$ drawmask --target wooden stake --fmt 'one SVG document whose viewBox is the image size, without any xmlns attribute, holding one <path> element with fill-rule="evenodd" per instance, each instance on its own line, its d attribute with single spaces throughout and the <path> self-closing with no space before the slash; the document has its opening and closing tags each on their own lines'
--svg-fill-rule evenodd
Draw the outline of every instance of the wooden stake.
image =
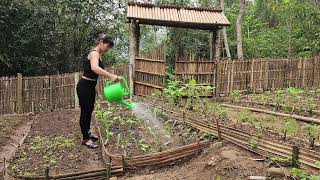
<svg viewBox="0 0 320 180">
<path fill-rule="evenodd" d="M 299 164 L 299 147 L 295 145 L 292 147 L 292 163 L 293 167 L 298 167 L 299 166 L 298 162 Z"/>
<path fill-rule="evenodd" d="M 50 179 L 49 174 L 49 167 L 46 167 L 45 174 L 45 180 L 49 180 Z"/>
<path fill-rule="evenodd" d="M 125 173 L 125 160 L 124 155 L 121 155 L 122 160 L 123 172 L 123 176 Z"/>
<path fill-rule="evenodd" d="M 18 73 L 17 76 L 17 110 L 19 114 L 23 113 L 23 96 L 22 81 L 22 74 Z"/>
<path fill-rule="evenodd" d="M 3 179 L 5 179 L 6 173 L 6 157 L 4 157 L 3 164 L 4 165 L 3 170 Z"/>
<path fill-rule="evenodd" d="M 218 136 L 219 140 L 223 139 L 221 137 L 221 132 L 219 123 L 219 119 L 217 117 L 216 122 L 216 124 L 218 132 Z"/>
</svg>

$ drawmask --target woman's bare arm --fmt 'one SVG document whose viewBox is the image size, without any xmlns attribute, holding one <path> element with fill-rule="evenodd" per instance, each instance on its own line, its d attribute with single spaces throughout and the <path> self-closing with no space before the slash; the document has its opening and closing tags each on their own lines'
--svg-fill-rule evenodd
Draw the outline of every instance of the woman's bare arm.
<svg viewBox="0 0 320 180">
<path fill-rule="evenodd" d="M 108 72 L 100 67 L 99 66 L 99 59 L 100 57 L 98 52 L 92 51 L 89 56 L 91 68 L 92 71 L 99 75 L 110 78 L 113 81 L 117 80 L 118 78 L 119 80 L 119 77 L 115 75 Z"/>
</svg>

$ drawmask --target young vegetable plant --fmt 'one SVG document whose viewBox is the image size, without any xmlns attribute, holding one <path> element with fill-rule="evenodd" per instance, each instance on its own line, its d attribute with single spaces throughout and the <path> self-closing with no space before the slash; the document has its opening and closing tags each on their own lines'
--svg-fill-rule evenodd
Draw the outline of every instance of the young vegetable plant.
<svg viewBox="0 0 320 180">
<path fill-rule="evenodd" d="M 250 124 L 254 125 L 256 121 L 256 119 L 252 116 L 250 111 L 246 110 L 241 111 L 239 113 L 239 117 L 242 122 L 248 122 Z"/>
<path fill-rule="evenodd" d="M 232 102 L 240 101 L 240 99 L 241 91 L 237 90 L 233 90 L 230 95 L 232 98 Z"/>
<path fill-rule="evenodd" d="M 293 135 L 297 133 L 299 129 L 299 125 L 295 119 L 289 118 L 285 118 L 287 119 L 285 124 L 281 129 L 282 134 L 283 132 L 283 140 L 285 141 L 287 137 L 287 135 Z"/>
<path fill-rule="evenodd" d="M 316 125 L 312 125 L 308 124 L 305 128 L 304 126 L 304 130 L 309 136 L 309 144 L 312 149 L 314 146 L 314 142 L 319 139 L 320 133 L 320 126 Z"/>
</svg>

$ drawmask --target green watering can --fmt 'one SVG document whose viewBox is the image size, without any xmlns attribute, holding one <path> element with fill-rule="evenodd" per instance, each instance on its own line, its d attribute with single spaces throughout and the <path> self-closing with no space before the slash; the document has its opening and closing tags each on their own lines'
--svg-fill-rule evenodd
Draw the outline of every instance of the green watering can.
<svg viewBox="0 0 320 180">
<path fill-rule="evenodd" d="M 130 90 L 128 87 L 128 85 L 126 79 L 122 77 L 120 77 L 120 81 L 116 83 L 114 83 L 111 81 L 107 82 L 106 86 L 104 88 L 103 93 L 104 91 L 104 96 L 107 101 L 111 103 L 118 103 L 126 106 L 130 109 L 132 110 L 134 107 L 134 103 L 128 101 L 124 101 L 123 98 L 128 97 L 130 94 Z M 120 83 L 122 82 L 123 84 Z"/>
</svg>

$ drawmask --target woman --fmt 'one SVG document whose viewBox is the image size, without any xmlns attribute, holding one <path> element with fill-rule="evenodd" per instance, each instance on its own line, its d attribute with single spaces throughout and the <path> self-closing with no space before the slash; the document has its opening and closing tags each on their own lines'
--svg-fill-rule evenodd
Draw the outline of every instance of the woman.
<svg viewBox="0 0 320 180">
<path fill-rule="evenodd" d="M 99 75 L 109 78 L 114 82 L 119 80 L 119 77 L 104 70 L 103 62 L 101 60 L 101 55 L 106 52 L 111 48 L 112 48 L 114 44 L 111 38 L 106 35 L 107 34 L 103 34 L 97 39 L 95 48 L 86 53 L 83 58 L 83 76 L 79 81 L 77 85 L 77 93 L 81 110 L 80 120 L 80 124 L 81 130 L 83 137 L 82 144 L 87 146 L 91 148 L 96 148 L 98 147 L 94 142 L 98 140 L 98 137 L 90 132 L 91 117 L 94 107 L 96 92 L 95 88 L 97 81 Z"/>
</svg>

